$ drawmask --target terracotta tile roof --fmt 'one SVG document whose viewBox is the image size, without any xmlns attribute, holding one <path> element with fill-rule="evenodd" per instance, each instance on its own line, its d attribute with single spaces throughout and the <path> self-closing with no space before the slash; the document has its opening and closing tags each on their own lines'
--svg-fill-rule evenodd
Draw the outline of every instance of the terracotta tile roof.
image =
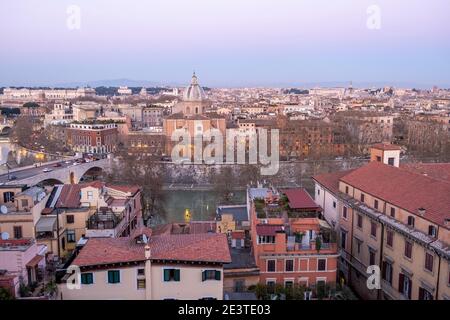
<svg viewBox="0 0 450 320">
<path fill-rule="evenodd" d="M 337 193 L 339 192 L 339 179 L 346 175 L 353 171 L 354 170 L 347 170 L 345 171 L 340 171 L 331 173 L 327 173 L 313 176 L 313 179 L 319 183 L 321 185 L 330 191 L 330 192 Z"/>
<path fill-rule="evenodd" d="M 320 208 L 314 201 L 304 188 L 294 188 L 290 189 L 285 189 L 279 190 L 287 196 L 289 203 L 289 207 L 292 209 L 320 209 Z"/>
<path fill-rule="evenodd" d="M 256 226 L 256 231 L 257 235 L 266 236 L 275 236 L 277 232 L 283 230 L 283 226 L 281 225 L 280 225 L 260 224 Z"/>
<path fill-rule="evenodd" d="M 227 239 L 224 234 L 178 234 L 176 235 L 164 235 L 152 236 L 149 243 L 151 251 L 151 259 L 156 260 L 167 260 L 209 262 L 227 263 L 231 262 Z M 83 266 L 88 266 L 145 260 L 144 245 L 135 243 L 133 238 L 90 238 L 73 262 L 74 265 Z"/>
<path fill-rule="evenodd" d="M 401 168 L 420 174 L 445 181 L 450 182 L 450 163 L 408 163 L 406 164 L 401 164 Z"/>
<path fill-rule="evenodd" d="M 388 151 L 389 150 L 401 150 L 400 146 L 391 144 L 380 143 L 378 144 L 372 145 L 372 148 Z"/>
<path fill-rule="evenodd" d="M 450 218 L 450 183 L 412 172 L 408 170 L 387 165 L 377 162 L 370 162 L 370 163 L 342 177 L 340 180 L 365 192 L 406 210 L 412 213 L 417 213 L 418 209 L 421 208 L 427 209 L 424 218 L 444 226 L 445 219 Z"/>
<path fill-rule="evenodd" d="M 63 186 L 63 187 L 60 194 L 55 206 L 57 208 L 78 208 L 80 205 L 80 192 L 81 188 L 79 184 L 67 184 Z"/>
<path fill-rule="evenodd" d="M 80 184 L 81 188 L 90 187 L 91 187 L 99 189 L 104 188 L 102 187 L 106 184 L 105 183 L 97 180 L 92 182 L 84 183 Z"/>
</svg>

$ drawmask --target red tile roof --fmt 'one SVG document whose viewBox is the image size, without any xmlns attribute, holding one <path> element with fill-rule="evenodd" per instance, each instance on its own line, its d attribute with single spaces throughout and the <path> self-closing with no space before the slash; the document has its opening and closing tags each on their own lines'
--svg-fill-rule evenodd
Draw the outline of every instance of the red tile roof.
<svg viewBox="0 0 450 320">
<path fill-rule="evenodd" d="M 407 170 L 420 174 L 445 181 L 450 182 L 450 163 L 409 163 L 405 164 L 402 164 L 400 167 Z"/>
<path fill-rule="evenodd" d="M 80 198 L 81 198 L 80 194 L 81 186 L 78 184 L 65 184 L 62 188 L 60 195 L 56 203 L 55 207 L 58 208 L 78 208 L 80 205 Z"/>
<path fill-rule="evenodd" d="M 283 230 L 283 226 L 281 225 L 280 225 L 260 224 L 256 226 L 256 231 L 257 235 L 266 236 L 275 236 L 277 232 Z"/>
<path fill-rule="evenodd" d="M 333 193 L 338 193 L 339 191 L 339 179 L 346 175 L 353 171 L 354 170 L 348 170 L 346 171 L 340 171 L 331 173 L 327 173 L 313 176 L 313 179 L 319 183 L 321 185 Z"/>
<path fill-rule="evenodd" d="M 445 219 L 450 218 L 450 183 L 446 182 L 419 174 L 400 168 L 376 162 L 370 162 L 370 163 L 342 177 L 341 181 L 353 186 L 371 195 L 384 200 L 394 205 L 404 209 L 412 213 L 416 213 L 419 208 L 427 209 L 424 218 L 444 226 Z"/>
<path fill-rule="evenodd" d="M 389 150 L 401 150 L 400 146 L 391 144 L 380 143 L 378 144 L 372 145 L 372 148 L 388 151 Z"/>
<path fill-rule="evenodd" d="M 295 188 L 291 189 L 287 189 L 279 190 L 286 195 L 289 201 L 289 207 L 292 209 L 320 209 L 320 208 L 314 201 L 308 193 L 304 188 Z"/>
<path fill-rule="evenodd" d="M 175 235 L 166 235 L 152 236 L 149 243 L 152 260 L 166 260 L 189 261 L 201 262 L 206 263 L 210 262 L 227 263 L 231 262 L 227 239 L 224 234 L 179 234 Z M 133 238 L 90 238 L 73 262 L 74 265 L 83 266 L 88 266 L 117 263 L 137 261 L 145 261 L 145 256 L 144 249 L 145 245 L 135 243 Z"/>
</svg>

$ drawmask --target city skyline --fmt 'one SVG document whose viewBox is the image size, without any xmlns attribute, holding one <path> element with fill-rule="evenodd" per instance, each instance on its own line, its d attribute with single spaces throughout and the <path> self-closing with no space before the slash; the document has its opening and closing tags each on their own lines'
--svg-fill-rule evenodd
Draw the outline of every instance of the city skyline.
<svg viewBox="0 0 450 320">
<path fill-rule="evenodd" d="M 186 85 L 193 70 L 197 71 L 203 85 L 212 87 L 293 86 L 306 87 L 323 84 L 349 84 L 351 80 L 354 86 L 374 86 L 393 85 L 407 87 L 429 88 L 434 85 L 450 87 L 450 45 L 443 40 L 450 30 L 450 23 L 445 19 L 450 7 L 449 2 L 438 0 L 432 1 L 425 6 L 419 1 L 341 1 L 337 3 L 322 1 L 258 1 L 234 2 L 226 1 L 193 1 L 186 3 L 179 1 L 154 1 L 147 3 L 118 1 L 61 1 L 55 4 L 50 1 L 42 1 L 39 9 L 25 1 L 5 1 L 0 4 L 0 19 L 2 26 L 2 38 L 8 49 L 0 52 L 0 86 L 63 86 L 69 84 L 90 84 L 97 81 L 124 79 L 161 85 Z M 379 10 L 379 28 L 369 28 L 368 20 L 378 13 L 369 9 L 374 4 Z M 69 28 L 68 21 L 76 13 L 71 6 L 79 7 L 79 28 Z"/>
</svg>

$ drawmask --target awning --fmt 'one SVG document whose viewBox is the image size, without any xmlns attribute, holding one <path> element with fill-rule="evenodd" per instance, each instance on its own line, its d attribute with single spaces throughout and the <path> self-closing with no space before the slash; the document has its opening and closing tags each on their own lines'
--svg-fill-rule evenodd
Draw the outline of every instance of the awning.
<svg viewBox="0 0 450 320">
<path fill-rule="evenodd" d="M 319 223 L 321 228 L 328 229 L 332 229 L 332 228 L 327 221 L 319 219 Z"/>
<path fill-rule="evenodd" d="M 55 229 L 56 231 L 56 217 L 41 217 L 37 223 L 36 226 L 36 232 L 53 232 Z"/>
<path fill-rule="evenodd" d="M 43 258 L 43 256 L 39 255 L 37 255 L 29 261 L 26 265 L 26 267 L 28 267 L 32 268 L 36 267 Z"/>
</svg>

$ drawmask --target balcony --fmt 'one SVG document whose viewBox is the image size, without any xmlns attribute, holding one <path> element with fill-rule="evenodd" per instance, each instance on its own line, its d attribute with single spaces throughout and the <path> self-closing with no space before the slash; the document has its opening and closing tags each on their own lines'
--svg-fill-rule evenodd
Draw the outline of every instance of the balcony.
<svg viewBox="0 0 450 320">
<path fill-rule="evenodd" d="M 122 214 L 118 215 L 115 214 L 111 212 L 112 213 L 103 213 L 97 212 L 89 218 L 86 224 L 88 229 L 101 230 L 114 229 L 120 224 L 123 219 L 123 215 Z"/>
</svg>

